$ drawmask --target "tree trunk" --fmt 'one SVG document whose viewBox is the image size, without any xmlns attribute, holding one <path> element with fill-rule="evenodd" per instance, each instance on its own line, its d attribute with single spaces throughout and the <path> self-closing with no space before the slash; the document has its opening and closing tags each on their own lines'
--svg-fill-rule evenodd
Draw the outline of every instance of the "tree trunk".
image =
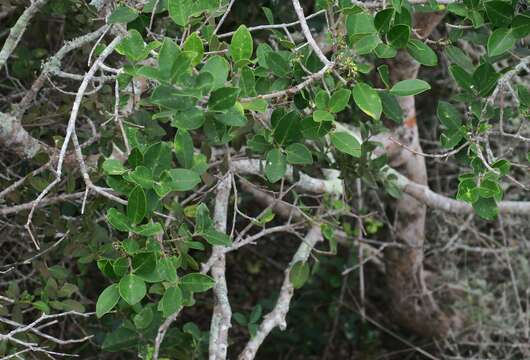
<svg viewBox="0 0 530 360">
<path fill-rule="evenodd" d="M 385 249 L 386 275 L 387 285 L 391 295 L 393 316 L 399 324 L 419 335 L 431 337 L 443 337 L 447 335 L 449 328 L 449 319 L 439 308 L 425 285 L 423 267 L 425 231 L 426 206 L 408 195 L 404 194 L 394 205 L 396 214 L 395 225 L 396 240 L 405 247 L 394 247 Z M 417 155 L 392 143 L 387 142 L 388 146 L 387 151 L 390 158 L 390 164 L 411 180 L 420 184 L 427 185 L 427 174 L 425 158 Z M 401 126 L 395 129 L 392 136 L 398 139 L 402 143 L 415 150 L 421 152 L 416 116 L 415 100 L 413 96 L 400 97 L 399 101 L 405 116 L 405 121 Z M 390 64 L 393 83 L 403 80 L 416 78 L 419 70 L 419 64 L 402 50 Z M 420 13 L 415 15 L 415 28 L 421 37 L 427 37 L 445 14 L 442 13 Z"/>
</svg>

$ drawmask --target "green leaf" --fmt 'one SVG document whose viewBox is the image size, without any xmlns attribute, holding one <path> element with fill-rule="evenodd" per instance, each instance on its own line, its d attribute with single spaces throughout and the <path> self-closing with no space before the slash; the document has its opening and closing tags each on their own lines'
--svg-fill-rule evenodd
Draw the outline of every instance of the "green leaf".
<svg viewBox="0 0 530 360">
<path fill-rule="evenodd" d="M 228 109 L 232 107 L 236 102 L 239 93 L 239 89 L 234 87 L 224 87 L 213 91 L 210 96 L 208 102 L 208 106 L 209 110 L 215 111 L 219 111 Z"/>
<path fill-rule="evenodd" d="M 188 131 L 181 129 L 179 129 L 176 134 L 174 140 L 174 148 L 177 159 L 180 165 L 185 168 L 190 169 L 193 164 L 193 151 L 194 153 L 193 141 Z"/>
<path fill-rule="evenodd" d="M 129 176 L 132 181 L 138 185 L 139 185 L 145 189 L 149 189 L 152 188 L 153 183 L 153 179 L 152 172 L 149 168 L 146 167 L 141 165 L 142 166 L 137 166 L 135 170 L 131 172 Z"/>
<path fill-rule="evenodd" d="M 256 84 L 254 72 L 250 68 L 246 66 L 241 69 L 241 73 L 239 81 L 239 85 L 241 89 L 241 96 L 251 97 L 256 95 L 256 91 L 255 88 Z"/>
<path fill-rule="evenodd" d="M 390 8 L 388 8 L 377 12 L 377 13 L 374 18 L 374 24 L 376 28 L 379 32 L 385 33 L 389 31 L 393 16 L 394 16 L 394 9 Z"/>
<path fill-rule="evenodd" d="M 304 261 L 298 261 L 291 268 L 289 273 L 289 277 L 290 281 L 295 289 L 301 288 L 309 278 L 310 271 L 309 264 Z"/>
<path fill-rule="evenodd" d="M 289 62 L 283 56 L 276 52 L 269 52 L 266 56 L 266 61 L 268 66 L 273 73 L 275 75 L 279 77 L 286 77 L 290 75 L 291 71 Z"/>
<path fill-rule="evenodd" d="M 211 57 L 201 69 L 201 73 L 206 72 L 210 73 L 213 77 L 213 90 L 224 86 L 227 80 L 229 72 L 229 65 L 226 59 L 220 56 L 216 55 Z"/>
<path fill-rule="evenodd" d="M 427 66 L 436 66 L 438 62 L 438 59 L 436 54 L 431 48 L 421 41 L 416 39 L 410 39 L 407 45 L 407 49 L 410 55 L 421 64 Z"/>
<path fill-rule="evenodd" d="M 274 183 L 281 179 L 285 174 L 287 167 L 285 158 L 283 154 L 277 149 L 273 149 L 268 152 L 266 158 L 266 162 L 264 171 L 267 178 L 269 182 Z"/>
<path fill-rule="evenodd" d="M 318 139 L 324 137 L 331 130 L 333 122 L 316 122 L 310 117 L 306 117 L 308 118 L 303 119 L 301 125 L 301 131 L 304 138 L 311 139 Z"/>
<path fill-rule="evenodd" d="M 194 107 L 185 111 L 175 113 L 172 117 L 171 125 L 181 130 L 194 130 L 199 128 L 204 125 L 205 119 L 205 112 L 199 109 Z"/>
<path fill-rule="evenodd" d="M 177 258 L 173 257 L 165 257 L 160 259 L 157 265 L 157 269 L 160 275 L 161 279 L 172 283 L 176 283 L 178 279 L 176 269 L 175 262 L 173 261 Z"/>
<path fill-rule="evenodd" d="M 475 89 L 478 91 L 480 96 L 485 97 L 489 96 L 494 90 L 496 86 L 499 75 L 490 63 L 484 63 L 477 67 L 472 76 L 475 85 Z"/>
<path fill-rule="evenodd" d="M 329 101 L 329 110 L 333 113 L 337 113 L 345 109 L 348 104 L 350 97 L 350 93 L 351 92 L 346 89 L 340 89 L 336 91 L 335 91 L 331 97 Z"/>
<path fill-rule="evenodd" d="M 160 301 L 160 305 L 164 319 L 168 317 L 179 310 L 182 306 L 182 293 L 179 287 L 173 286 L 167 288 L 161 300 Z"/>
<path fill-rule="evenodd" d="M 321 90 L 316 94 L 315 99 L 315 105 L 319 110 L 323 110 L 327 109 L 329 105 L 330 97 L 326 91 L 322 90 Z"/>
<path fill-rule="evenodd" d="M 374 52 L 377 57 L 380 58 L 384 59 L 391 58 L 395 57 L 397 53 L 396 49 L 386 44 L 382 43 L 380 43 L 376 48 Z"/>
<path fill-rule="evenodd" d="M 144 307 L 140 312 L 133 317 L 133 321 L 136 328 L 141 330 L 144 329 L 148 328 L 151 323 L 152 323 L 154 316 L 153 312 L 152 307 L 148 306 L 149 307 Z"/>
<path fill-rule="evenodd" d="M 514 13 L 514 10 L 510 3 L 505 1 L 496 1 L 490 1 L 484 2 L 484 6 L 486 10 L 487 15 L 489 19 L 495 27 L 507 26 L 511 24 Z"/>
<path fill-rule="evenodd" d="M 517 96 L 519 100 L 522 105 L 527 107 L 530 108 L 530 90 L 526 87 L 522 85 L 518 84 L 517 87 Z"/>
<path fill-rule="evenodd" d="M 374 21 L 373 16 L 363 12 L 358 14 L 348 15 L 346 19 L 346 28 L 349 36 L 356 36 L 369 34 L 374 33 L 377 31 L 374 25 Z"/>
<path fill-rule="evenodd" d="M 313 163 L 312 155 L 305 145 L 299 143 L 295 143 L 290 145 L 286 148 L 286 152 L 287 156 L 286 155 L 287 162 L 291 164 L 308 165 Z"/>
<path fill-rule="evenodd" d="M 348 154 L 354 157 L 361 157 L 361 145 L 354 136 L 346 132 L 335 132 L 331 134 L 331 141 L 334 146 L 340 151 L 344 153 Z"/>
<path fill-rule="evenodd" d="M 183 27 L 188 23 L 188 19 L 192 12 L 192 5 L 190 0 L 168 0 L 168 7 L 170 18 L 178 25 Z"/>
<path fill-rule="evenodd" d="M 464 53 L 461 49 L 455 46 L 448 46 L 445 50 L 445 52 L 450 61 L 458 65 L 468 72 L 474 72 L 474 67 L 472 62 L 468 55 Z"/>
<path fill-rule="evenodd" d="M 505 28 L 499 28 L 492 33 L 488 39 L 487 46 L 488 56 L 493 57 L 501 55 L 515 46 L 516 40 L 512 33 L 511 29 Z"/>
<path fill-rule="evenodd" d="M 382 102 L 383 112 L 385 116 L 386 116 L 395 122 L 399 124 L 403 121 L 404 115 L 401 107 L 399 103 L 395 97 L 386 91 L 378 92 Z"/>
<path fill-rule="evenodd" d="M 137 186 L 130 192 L 127 207 L 127 215 L 132 224 L 136 224 L 141 222 L 145 216 L 147 211 L 147 201 L 145 193 L 141 186 Z"/>
<path fill-rule="evenodd" d="M 514 36 L 518 39 L 520 39 L 530 35 L 530 11 L 528 11 L 523 14 L 518 14 L 514 19 L 511 25 L 512 31 Z"/>
<path fill-rule="evenodd" d="M 461 123 L 460 115 L 457 109 L 451 104 L 444 101 L 439 101 L 437 109 L 437 116 L 440 121 L 446 128 L 451 129 L 456 129 L 460 127 Z"/>
<path fill-rule="evenodd" d="M 190 273 L 185 275 L 181 279 L 180 284 L 188 290 L 192 292 L 204 292 L 212 288 L 215 284 L 215 280 L 209 276 L 199 273 Z"/>
<path fill-rule="evenodd" d="M 119 300 L 120 296 L 118 289 L 118 284 L 112 284 L 103 291 L 98 298 L 96 305 L 96 316 L 99 318 L 111 311 L 115 307 Z"/>
<path fill-rule="evenodd" d="M 168 192 L 175 191 L 188 191 L 193 189 L 197 185 L 201 182 L 200 176 L 194 171 L 187 169 L 172 169 L 164 172 L 162 175 L 159 183 L 155 183 L 155 190 L 159 196 L 165 196 Z"/>
<path fill-rule="evenodd" d="M 231 246 L 232 242 L 231 238 L 226 234 L 216 230 L 213 228 L 211 228 L 200 234 L 210 245 L 227 246 Z"/>
<path fill-rule="evenodd" d="M 474 84 L 473 80 L 472 75 L 467 72 L 463 68 L 458 65 L 454 64 L 450 65 L 449 70 L 452 76 L 460 87 L 465 90 L 470 91 L 472 92 L 474 88 Z"/>
<path fill-rule="evenodd" d="M 138 17 L 138 13 L 133 9 L 127 6 L 118 6 L 112 13 L 108 18 L 107 21 L 108 24 L 124 23 L 128 23 L 133 21 Z"/>
<path fill-rule="evenodd" d="M 375 34 L 370 34 L 362 36 L 361 38 L 354 43 L 354 51 L 359 55 L 366 55 L 370 53 L 376 49 L 381 42 L 379 35 L 374 33 Z"/>
<path fill-rule="evenodd" d="M 126 232 L 130 231 L 132 228 L 131 224 L 128 217 L 114 208 L 110 208 L 107 212 L 107 219 L 110 224 L 116 229 L 119 231 Z"/>
<path fill-rule="evenodd" d="M 288 113 L 283 115 L 277 110 L 272 113 L 271 121 L 273 128 L 273 136 L 276 142 L 280 145 L 286 145 L 293 142 L 299 141 L 301 137 L 301 126 L 300 115 L 296 111 L 292 111 Z"/>
<path fill-rule="evenodd" d="M 133 274 L 128 274 L 121 279 L 119 283 L 119 293 L 122 298 L 131 306 L 136 304 L 142 300 L 146 294 L 146 286 L 144 281 L 139 277 Z"/>
<path fill-rule="evenodd" d="M 382 105 L 381 100 L 376 91 L 372 87 L 365 83 L 360 82 L 353 87 L 352 92 L 353 98 L 357 106 L 365 113 L 371 117 L 376 120 L 380 119 L 382 111 Z"/>
<path fill-rule="evenodd" d="M 127 172 L 127 170 L 119 160 L 113 159 L 107 159 L 103 162 L 102 167 L 103 171 L 108 175 L 121 175 Z"/>
<path fill-rule="evenodd" d="M 168 143 L 164 142 L 160 142 L 152 145 L 147 149 L 144 155 L 143 165 L 151 169 L 154 177 L 158 178 L 163 171 L 167 169 L 171 168 L 172 158 L 171 148 Z"/>
<path fill-rule="evenodd" d="M 476 213 L 482 218 L 488 220 L 492 220 L 496 218 L 499 212 L 496 202 L 494 198 L 479 198 L 474 204 L 473 202 L 473 207 Z"/>
<path fill-rule="evenodd" d="M 331 122 L 335 120 L 334 116 L 330 113 L 326 111 L 322 110 L 315 110 L 313 114 L 313 120 L 317 122 L 320 122 L 327 121 Z"/>
<path fill-rule="evenodd" d="M 191 62 L 194 66 L 200 63 L 204 52 L 204 46 L 202 41 L 197 32 L 193 32 L 190 36 L 188 36 L 183 46 L 183 50 L 195 54 L 191 58 Z"/>
<path fill-rule="evenodd" d="M 416 79 L 411 79 L 405 80 L 399 82 L 392 87 L 390 91 L 391 94 L 399 96 L 411 96 L 419 94 L 431 89 L 431 86 L 426 82 L 422 80 Z"/>
<path fill-rule="evenodd" d="M 162 232 L 163 228 L 161 224 L 159 223 L 149 223 L 134 228 L 132 231 L 137 234 L 148 237 L 156 235 Z"/>
<path fill-rule="evenodd" d="M 230 45 L 230 53 L 233 60 L 237 63 L 241 62 L 243 60 L 250 60 L 252 56 L 253 50 L 253 41 L 251 33 L 245 25 L 241 25 L 235 32 L 232 37 Z"/>
<path fill-rule="evenodd" d="M 149 54 L 149 48 L 145 46 L 144 41 L 140 33 L 137 30 L 131 29 L 127 37 L 123 39 L 116 49 L 118 53 L 125 55 L 129 60 L 133 62 L 137 62 L 145 59 Z"/>
<path fill-rule="evenodd" d="M 411 30 L 409 26 L 404 24 L 400 24 L 392 27 L 388 34 L 388 38 L 389 44 L 393 47 L 398 48 L 402 48 L 406 47 L 410 37 Z"/>
</svg>

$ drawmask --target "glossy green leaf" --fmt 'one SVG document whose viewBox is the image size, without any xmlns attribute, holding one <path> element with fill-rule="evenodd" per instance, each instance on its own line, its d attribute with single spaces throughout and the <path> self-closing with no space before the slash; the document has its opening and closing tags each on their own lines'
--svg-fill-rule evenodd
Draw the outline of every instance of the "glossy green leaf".
<svg viewBox="0 0 530 360">
<path fill-rule="evenodd" d="M 120 231 L 125 232 L 130 231 L 132 227 L 130 221 L 128 217 L 114 208 L 110 208 L 107 212 L 107 219 L 110 224 L 116 229 Z"/>
<path fill-rule="evenodd" d="M 392 27 L 389 31 L 387 37 L 388 37 L 388 41 L 390 45 L 396 48 L 402 48 L 406 47 L 408 42 L 409 42 L 411 30 L 409 26 L 403 24 L 399 24 Z"/>
<path fill-rule="evenodd" d="M 354 136 L 346 132 L 335 132 L 331 134 L 331 141 L 337 150 L 350 155 L 354 157 L 361 157 L 361 145 Z"/>
<path fill-rule="evenodd" d="M 487 46 L 488 56 L 492 57 L 501 55 L 514 47 L 517 39 L 513 35 L 511 29 L 505 28 L 499 28 L 492 33 L 488 39 Z"/>
<path fill-rule="evenodd" d="M 427 66 L 436 66 L 438 63 L 438 59 L 436 53 L 428 46 L 423 42 L 419 40 L 415 39 L 410 39 L 407 45 L 407 50 L 412 57 L 421 64 Z"/>
<path fill-rule="evenodd" d="M 211 228 L 201 233 L 201 235 L 210 245 L 219 246 L 229 246 L 233 243 L 232 242 L 231 238 L 226 234 L 218 231 L 213 228 Z"/>
<path fill-rule="evenodd" d="M 287 167 L 286 161 L 284 156 L 279 149 L 274 149 L 267 152 L 265 167 L 264 171 L 267 178 L 269 182 L 274 183 L 281 179 L 285 174 Z"/>
<path fill-rule="evenodd" d="M 121 175 L 127 172 L 127 170 L 119 160 L 113 159 L 107 159 L 103 162 L 102 167 L 103 171 L 108 175 Z"/>
<path fill-rule="evenodd" d="M 107 21 L 108 24 L 125 23 L 125 24 L 133 21 L 138 17 L 138 13 L 133 9 L 127 6 L 119 6 L 114 10 L 108 18 Z"/>
<path fill-rule="evenodd" d="M 127 208 L 127 215 L 132 224 L 136 224 L 141 222 L 145 216 L 147 211 L 147 201 L 145 193 L 141 186 L 136 186 L 129 194 Z"/>
<path fill-rule="evenodd" d="M 173 286 L 167 288 L 161 300 L 160 301 L 160 305 L 164 319 L 168 317 L 179 310 L 182 306 L 182 293 L 179 287 Z"/>
<path fill-rule="evenodd" d="M 287 162 L 291 164 L 308 165 L 312 164 L 313 160 L 312 155 L 309 149 L 304 145 L 299 143 L 295 143 L 290 145 L 286 148 L 286 156 Z"/>
<path fill-rule="evenodd" d="M 372 118 L 377 120 L 380 118 L 382 111 L 382 105 L 381 100 L 378 94 L 372 87 L 365 83 L 360 82 L 353 87 L 352 92 L 353 98 L 357 106 L 365 113 Z"/>
<path fill-rule="evenodd" d="M 226 110 L 232 107 L 236 102 L 239 93 L 239 89 L 234 87 L 224 87 L 213 91 L 210 96 L 208 102 L 208 106 L 209 110 L 215 111 L 219 111 Z"/>
<path fill-rule="evenodd" d="M 192 292 L 203 292 L 208 290 L 212 288 L 215 284 L 215 280 L 209 276 L 199 273 L 191 273 L 184 275 L 181 279 L 180 284 L 188 290 Z"/>
<path fill-rule="evenodd" d="M 461 120 L 460 115 L 457 109 L 451 104 L 444 101 L 439 101 L 437 109 L 437 116 L 440 121 L 446 128 L 450 129 L 454 129 L 459 128 L 461 124 Z"/>
<path fill-rule="evenodd" d="M 426 82 L 422 80 L 418 79 L 410 79 L 401 81 L 396 84 L 390 89 L 390 93 L 394 95 L 401 96 L 410 96 L 417 95 L 431 89 L 431 86 Z"/>
<path fill-rule="evenodd" d="M 337 113 L 345 109 L 347 106 L 349 102 L 350 97 L 350 93 L 351 92 L 346 89 L 340 89 L 336 91 L 335 91 L 331 97 L 329 101 L 329 110 L 333 113 Z"/>
<path fill-rule="evenodd" d="M 139 185 L 145 189 L 148 189 L 152 188 L 153 182 L 153 177 L 151 169 L 141 165 L 136 167 L 136 169 L 132 172 L 131 172 L 129 176 L 132 181 L 138 185 Z"/>
<path fill-rule="evenodd" d="M 137 276 L 133 274 L 128 274 L 121 279 L 119 283 L 119 293 L 122 298 L 131 306 L 136 304 L 142 300 L 146 294 L 146 287 L 145 283 L 142 279 Z"/>
<path fill-rule="evenodd" d="M 334 116 L 330 113 L 326 111 L 322 110 L 315 110 L 313 114 L 313 120 L 317 122 L 321 122 L 326 121 L 331 122 L 335 120 Z"/>
<path fill-rule="evenodd" d="M 118 289 L 118 284 L 112 284 L 103 291 L 98 298 L 96 305 L 96 316 L 99 318 L 111 311 L 116 305 L 120 299 L 120 295 Z"/>
<path fill-rule="evenodd" d="M 230 53 L 233 60 L 237 63 L 243 60 L 250 60 L 252 56 L 253 50 L 253 41 L 251 33 L 245 25 L 240 25 L 233 35 L 230 45 Z"/>
<path fill-rule="evenodd" d="M 308 279 L 310 274 L 310 270 L 309 265 L 306 261 L 299 261 L 294 264 L 290 270 L 289 275 L 289 279 L 295 289 L 299 289 L 305 284 Z"/>
<path fill-rule="evenodd" d="M 195 65 L 199 64 L 201 60 L 204 53 L 204 46 L 202 41 L 197 32 L 193 32 L 190 36 L 188 36 L 183 46 L 183 50 L 195 54 L 191 58 L 191 64 Z"/>
</svg>

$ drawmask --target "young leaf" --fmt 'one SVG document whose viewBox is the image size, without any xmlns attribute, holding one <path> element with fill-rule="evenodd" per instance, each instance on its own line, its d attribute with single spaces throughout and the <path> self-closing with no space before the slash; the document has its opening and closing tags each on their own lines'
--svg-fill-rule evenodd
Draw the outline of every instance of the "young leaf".
<svg viewBox="0 0 530 360">
<path fill-rule="evenodd" d="M 281 179 L 285 174 L 287 168 L 285 158 L 283 154 L 277 149 L 273 149 L 268 152 L 266 158 L 266 162 L 264 171 L 267 178 L 269 182 L 274 183 Z"/>
<path fill-rule="evenodd" d="M 374 89 L 365 83 L 360 82 L 353 87 L 352 92 L 353 98 L 357 106 L 365 113 L 371 117 L 376 120 L 380 119 L 382 111 L 382 106 L 380 97 Z"/>
<path fill-rule="evenodd" d="M 331 141 L 334 146 L 340 151 L 344 153 L 348 154 L 354 157 L 361 157 L 361 146 L 355 137 L 346 132 L 335 132 L 331 134 Z"/>
<path fill-rule="evenodd" d="M 118 284 L 112 284 L 103 291 L 98 298 L 96 305 L 96 314 L 99 319 L 104 315 L 112 310 L 119 300 L 120 296 L 118 289 Z"/>
<path fill-rule="evenodd" d="M 253 50 L 253 41 L 251 33 L 245 25 L 241 25 L 236 31 L 232 37 L 230 48 L 230 53 L 233 59 L 237 64 L 243 60 L 250 60 L 252 56 Z"/>
<path fill-rule="evenodd" d="M 304 261 L 297 261 L 292 267 L 289 273 L 289 278 L 292 284 L 295 289 L 301 288 L 309 278 L 310 271 L 309 264 Z"/>
<path fill-rule="evenodd" d="M 411 79 L 405 80 L 399 82 L 392 87 L 390 91 L 391 94 L 399 96 L 411 96 L 416 95 L 431 89 L 431 86 L 426 82 L 422 80 L 418 79 Z"/>
<path fill-rule="evenodd" d="M 146 286 L 143 280 L 137 276 L 133 274 L 128 274 L 121 279 L 119 283 L 119 292 L 121 297 L 131 306 L 136 304 L 142 300 L 146 294 Z"/>
<path fill-rule="evenodd" d="M 308 165 L 313 163 L 312 155 L 305 145 L 299 143 L 295 143 L 290 145 L 286 148 L 286 154 L 287 154 L 286 158 L 288 163 L 293 164 Z"/>
<path fill-rule="evenodd" d="M 145 193 L 141 186 L 136 186 L 130 193 L 128 198 L 127 211 L 127 215 L 132 224 L 137 224 L 141 222 L 145 216 L 147 211 L 147 201 Z"/>
</svg>

